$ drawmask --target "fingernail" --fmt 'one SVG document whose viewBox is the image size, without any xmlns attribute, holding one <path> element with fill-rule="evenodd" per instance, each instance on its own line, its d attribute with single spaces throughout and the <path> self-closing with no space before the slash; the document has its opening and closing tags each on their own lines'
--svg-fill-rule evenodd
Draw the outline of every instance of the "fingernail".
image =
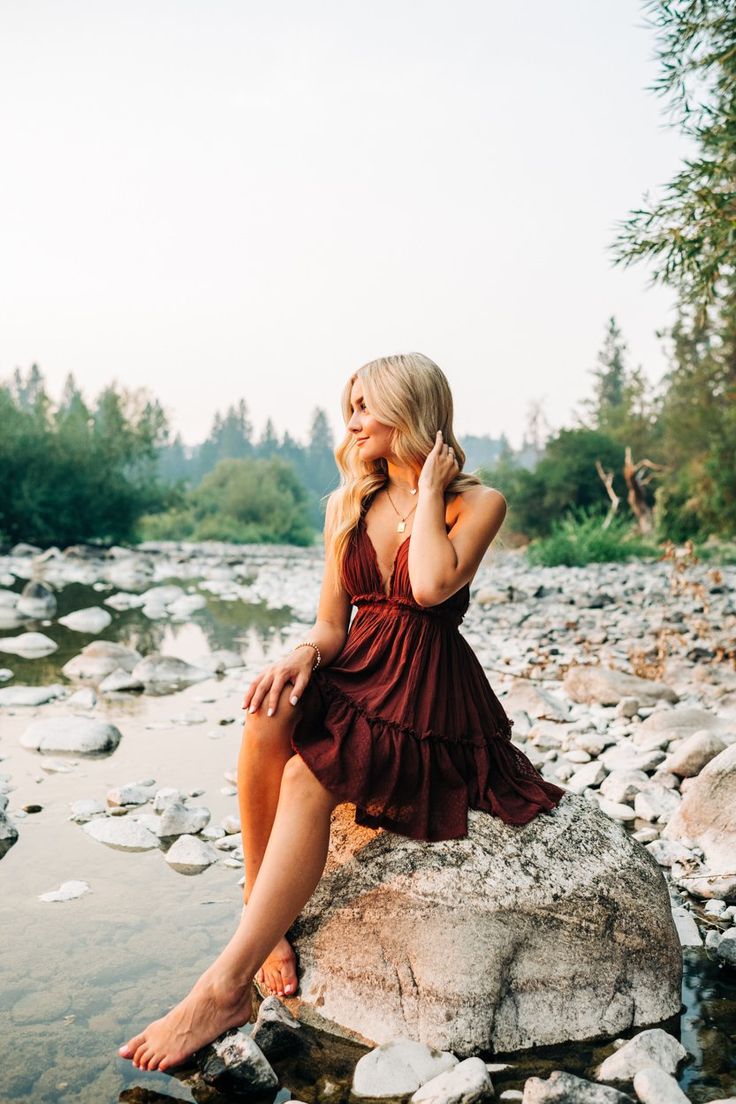
<svg viewBox="0 0 736 1104">
<path fill-rule="evenodd" d="M 255 711 L 256 708 L 255 705 L 251 705 L 248 711 L 250 713 L 256 712 Z"/>
<path fill-rule="evenodd" d="M 271 716 L 273 712 L 273 709 L 269 707 L 269 708 L 267 711 L 267 716 Z"/>
<path fill-rule="evenodd" d="M 290 700 L 290 701 L 292 705 L 296 705 L 298 701 L 298 699 L 297 695 L 293 695 Z"/>
</svg>

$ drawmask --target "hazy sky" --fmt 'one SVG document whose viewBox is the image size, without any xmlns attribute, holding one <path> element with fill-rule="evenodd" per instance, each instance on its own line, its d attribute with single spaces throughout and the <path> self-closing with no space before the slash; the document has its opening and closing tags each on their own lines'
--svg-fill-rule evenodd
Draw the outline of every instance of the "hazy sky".
<svg viewBox="0 0 736 1104">
<path fill-rule="evenodd" d="M 0 379 L 38 362 L 56 399 L 70 370 L 90 399 L 108 382 L 152 388 L 189 444 L 205 437 L 215 411 L 245 397 L 257 434 L 270 414 L 278 430 L 304 438 L 315 406 L 323 407 L 340 435 L 339 393 L 348 374 L 375 355 L 420 350 L 441 364 L 455 393 L 456 433 L 506 433 L 519 445 L 530 401 L 543 399 L 551 425 L 569 424 L 612 313 L 650 379 L 660 378 L 665 362 L 656 330 L 671 321 L 672 294 L 649 287 L 646 269 L 614 270 L 607 251 L 615 222 L 671 176 L 684 154 L 684 143 L 665 123 L 661 101 L 646 89 L 658 74 L 640 0 L 536 0 L 518 5 L 488 0 L 288 0 L 265 3 L 252 0 L 0 1 Z"/>
</svg>

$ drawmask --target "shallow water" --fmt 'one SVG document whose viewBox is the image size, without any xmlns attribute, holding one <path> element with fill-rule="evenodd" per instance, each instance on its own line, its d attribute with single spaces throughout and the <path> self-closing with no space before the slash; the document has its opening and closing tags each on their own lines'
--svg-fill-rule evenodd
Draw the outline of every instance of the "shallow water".
<svg viewBox="0 0 736 1104">
<path fill-rule="evenodd" d="M 240 914 L 240 871 L 217 864 L 190 878 L 171 870 L 160 851 L 124 854 L 96 842 L 68 819 L 68 803 L 84 797 L 103 799 L 110 786 L 150 777 L 160 785 L 205 792 L 195 801 L 211 808 L 213 824 L 238 808 L 222 772 L 235 769 L 241 731 L 243 689 L 268 658 L 281 654 L 302 637 L 303 627 L 283 611 L 209 599 L 207 609 L 196 613 L 185 623 L 151 622 L 137 610 L 114 615 L 113 623 L 100 637 L 194 661 L 208 649 L 240 647 L 249 666 L 164 697 L 133 695 L 100 701 L 94 713 L 115 720 L 124 737 L 110 758 L 65 760 L 75 764 L 69 773 L 46 773 L 41 755 L 18 747 L 18 738 L 32 718 L 68 712 L 62 703 L 1 714 L 0 771 L 12 775 L 11 816 L 26 803 L 39 803 L 43 811 L 17 820 L 20 838 L 0 863 L 0 919 L 4 934 L 0 959 L 0 1101 L 98 1104 L 117 1101 L 224 1100 L 229 1098 L 186 1081 L 183 1074 L 141 1073 L 115 1054 L 118 1045 L 178 1000 L 227 940 Z M 686 950 L 682 1014 L 663 1025 L 679 1037 L 692 1056 L 677 1075 L 684 1090 L 696 1104 L 736 1093 L 736 980 L 699 950 Z M 347 1101 L 351 1071 L 364 1048 L 315 1036 L 310 1061 L 274 1063 L 284 1087 L 269 1100 Z M 525 1078 L 561 1068 L 584 1076 L 614 1048 L 612 1040 L 482 1057 L 511 1065 L 492 1076 L 496 1089 L 522 1088 Z M 9 685 L 63 682 L 58 669 L 93 637 L 69 631 L 55 623 L 32 622 L 23 629 L 44 631 L 61 645 L 54 655 L 33 661 L 3 654 L 0 664 L 16 671 Z M 42 903 L 37 896 L 71 878 L 88 881 L 92 892 L 68 903 Z M 100 591 L 74 584 L 59 594 L 59 614 L 100 602 Z M 200 723 L 182 723 L 197 713 Z"/>
</svg>

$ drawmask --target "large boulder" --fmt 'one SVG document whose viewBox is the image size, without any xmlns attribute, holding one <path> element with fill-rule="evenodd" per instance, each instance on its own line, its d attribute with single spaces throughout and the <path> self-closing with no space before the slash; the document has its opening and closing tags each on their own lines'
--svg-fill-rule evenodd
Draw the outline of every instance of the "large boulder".
<svg viewBox="0 0 736 1104">
<path fill-rule="evenodd" d="M 679 806 L 662 833 L 665 838 L 675 841 L 685 841 L 702 849 L 707 869 L 701 870 L 702 877 L 685 877 L 682 884 L 701 895 L 721 896 L 729 900 L 736 900 L 736 767 L 736 744 L 732 744 L 708 762 L 697 777 L 691 780 Z"/>
<path fill-rule="evenodd" d="M 663 683 L 638 677 L 616 669 L 599 666 L 591 666 L 576 665 L 568 668 L 563 681 L 563 689 L 573 701 L 580 703 L 593 703 L 603 705 L 617 705 L 623 698 L 636 697 L 640 705 L 652 706 L 662 699 L 675 704 L 679 699 L 677 693 L 670 687 Z"/>
<path fill-rule="evenodd" d="M 329 855 L 323 878 L 289 933 L 301 961 L 301 996 L 290 999 L 298 1018 L 376 1045 L 404 1036 L 463 1057 L 485 1050 L 500 1052 L 618 1033 L 667 1018 L 680 1009 L 681 953 L 664 876 L 652 856 L 587 798 L 567 793 L 553 813 L 541 813 L 524 827 L 513 827 L 486 813 L 470 810 L 467 838 L 431 843 L 355 826 L 352 806 L 339 806 L 334 812 Z"/>
</svg>

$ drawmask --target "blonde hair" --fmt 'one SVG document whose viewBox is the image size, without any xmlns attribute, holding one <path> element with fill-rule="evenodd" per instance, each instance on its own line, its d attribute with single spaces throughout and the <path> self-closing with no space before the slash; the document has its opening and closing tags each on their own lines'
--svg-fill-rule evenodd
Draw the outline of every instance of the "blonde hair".
<svg viewBox="0 0 736 1104">
<path fill-rule="evenodd" d="M 351 394 L 355 378 L 361 379 L 365 400 L 372 414 L 383 424 L 393 427 L 390 448 L 399 463 L 419 470 L 435 444 L 437 429 L 441 430 L 443 442 L 453 448 L 460 470 L 447 486 L 445 493 L 456 493 L 482 482 L 478 475 L 462 472 L 465 454 L 453 432 L 453 399 L 447 378 L 437 364 L 421 353 L 409 353 L 377 358 L 367 363 L 350 376 L 342 392 L 341 405 L 346 427 L 352 417 Z M 334 557 L 337 590 L 351 536 L 358 523 L 364 500 L 388 483 L 388 465 L 384 457 L 364 461 L 353 434 L 349 432 L 333 451 L 340 475 L 340 484 L 327 498 L 334 511 L 328 553 Z"/>
</svg>

